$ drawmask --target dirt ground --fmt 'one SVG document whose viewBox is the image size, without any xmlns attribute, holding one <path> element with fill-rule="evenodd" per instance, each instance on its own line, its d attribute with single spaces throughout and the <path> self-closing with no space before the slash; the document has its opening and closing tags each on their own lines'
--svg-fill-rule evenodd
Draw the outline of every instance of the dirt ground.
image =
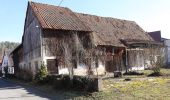
<svg viewBox="0 0 170 100">
<path fill-rule="evenodd" d="M 41 91 L 45 91 L 42 93 L 49 94 L 56 97 L 54 100 L 98 100 L 170 100 L 170 69 L 161 69 L 161 73 L 164 75 L 160 77 L 149 77 L 147 76 L 153 72 L 150 70 L 146 70 L 141 72 L 145 74 L 143 75 L 128 75 L 124 76 L 121 78 L 107 78 L 103 79 L 103 90 L 100 92 L 88 93 L 80 91 L 66 90 L 57 90 L 52 87 L 48 85 L 35 85 L 28 83 L 23 83 L 28 85 L 28 87 L 30 86 L 35 88 Z M 125 81 L 125 79 L 128 79 L 128 81 Z M 22 83 L 22 82 L 19 81 L 19 83 Z M 16 80 L 12 80 L 15 81 L 16 83 Z"/>
</svg>

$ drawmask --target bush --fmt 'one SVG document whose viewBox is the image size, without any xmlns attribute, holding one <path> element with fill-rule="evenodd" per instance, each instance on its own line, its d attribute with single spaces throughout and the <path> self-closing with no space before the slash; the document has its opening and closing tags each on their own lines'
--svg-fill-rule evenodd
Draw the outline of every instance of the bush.
<svg viewBox="0 0 170 100">
<path fill-rule="evenodd" d="M 55 89 L 70 89 L 82 91 L 90 91 L 88 92 L 98 91 L 98 87 L 99 83 L 98 82 L 98 78 L 94 78 L 81 76 L 74 76 L 72 82 L 73 80 L 73 85 L 70 85 L 70 80 L 71 82 L 69 75 L 58 75 L 56 76 L 52 75 L 54 76 L 48 76 L 45 78 L 46 82 L 47 83 L 51 85 L 52 84 Z"/>
<path fill-rule="evenodd" d="M 77 90 L 82 90 L 90 92 L 99 91 L 100 84 L 99 83 L 99 78 L 95 77 L 90 77 L 78 76 L 74 76 L 73 81 L 73 88 Z"/>
<path fill-rule="evenodd" d="M 148 77 L 156 77 L 163 76 L 160 72 L 158 73 L 154 72 L 150 74 L 149 73 Z"/>
<path fill-rule="evenodd" d="M 164 75 L 161 73 L 161 66 L 162 68 L 164 66 L 163 62 L 163 58 L 161 57 L 159 57 L 155 65 L 156 65 L 156 66 L 152 68 L 153 73 L 152 73 L 147 76 L 152 77 L 156 77 Z"/>
<path fill-rule="evenodd" d="M 54 82 L 57 77 L 58 76 L 52 75 L 48 75 L 43 79 L 43 83 L 50 84 L 48 85 L 53 85 Z"/>
<path fill-rule="evenodd" d="M 160 68 L 159 67 L 155 67 L 151 70 L 153 70 L 153 73 L 158 74 L 160 74 Z"/>
<path fill-rule="evenodd" d="M 88 83 L 88 81 L 86 77 L 80 76 L 74 76 L 73 80 L 74 88 L 80 90 L 81 89 L 85 89 L 85 87 Z"/>
<path fill-rule="evenodd" d="M 133 71 L 129 71 L 131 72 L 127 72 L 122 75 L 144 75 L 144 73 Z"/>
<path fill-rule="evenodd" d="M 68 89 L 73 87 L 70 87 L 70 77 L 67 75 L 57 75 L 59 76 L 55 77 L 53 84 L 54 88 L 57 89 Z"/>
<path fill-rule="evenodd" d="M 43 83 L 46 78 L 48 74 L 47 67 L 43 64 L 45 63 L 42 63 L 40 69 L 39 68 L 38 72 L 35 76 L 35 81 L 40 82 L 41 83 L 42 81 Z"/>
<path fill-rule="evenodd" d="M 156 62 L 155 67 L 152 68 L 153 72 L 152 74 L 158 76 L 162 75 L 161 74 L 161 72 L 160 68 L 162 68 L 164 66 L 163 61 L 163 57 L 158 57 L 157 61 Z"/>
</svg>

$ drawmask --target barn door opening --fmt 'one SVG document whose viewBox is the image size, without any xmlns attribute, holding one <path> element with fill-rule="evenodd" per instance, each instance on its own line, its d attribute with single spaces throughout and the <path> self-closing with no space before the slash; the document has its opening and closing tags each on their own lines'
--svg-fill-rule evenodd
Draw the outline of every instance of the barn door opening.
<svg viewBox="0 0 170 100">
<path fill-rule="evenodd" d="M 47 59 L 47 67 L 49 74 L 58 74 L 58 61 L 55 59 Z"/>
</svg>

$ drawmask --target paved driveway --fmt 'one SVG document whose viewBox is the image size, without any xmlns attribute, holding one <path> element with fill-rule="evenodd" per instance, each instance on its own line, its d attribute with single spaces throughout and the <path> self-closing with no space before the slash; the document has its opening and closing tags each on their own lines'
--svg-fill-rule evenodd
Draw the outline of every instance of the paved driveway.
<svg viewBox="0 0 170 100">
<path fill-rule="evenodd" d="M 21 85 L 10 81 L 5 80 L 1 78 L 0 79 L 0 100 L 55 100 L 55 98 L 44 93 L 40 91 L 39 91 L 36 89 L 24 86 Z"/>
</svg>

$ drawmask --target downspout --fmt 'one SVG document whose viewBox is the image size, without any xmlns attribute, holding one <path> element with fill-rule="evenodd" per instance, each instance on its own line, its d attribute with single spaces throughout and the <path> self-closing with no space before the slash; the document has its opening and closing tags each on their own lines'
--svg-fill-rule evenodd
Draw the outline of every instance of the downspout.
<svg viewBox="0 0 170 100">
<path fill-rule="evenodd" d="M 127 69 L 128 65 L 127 55 L 128 57 L 127 53 L 128 53 L 126 48 L 125 47 L 126 54 L 125 52 L 126 56 L 126 72 L 127 74 L 128 68 Z"/>
<path fill-rule="evenodd" d="M 44 61 L 44 59 L 43 48 L 44 50 L 43 45 L 43 40 L 42 31 L 39 27 L 40 35 L 41 47 L 41 54 L 42 64 Z"/>
</svg>

